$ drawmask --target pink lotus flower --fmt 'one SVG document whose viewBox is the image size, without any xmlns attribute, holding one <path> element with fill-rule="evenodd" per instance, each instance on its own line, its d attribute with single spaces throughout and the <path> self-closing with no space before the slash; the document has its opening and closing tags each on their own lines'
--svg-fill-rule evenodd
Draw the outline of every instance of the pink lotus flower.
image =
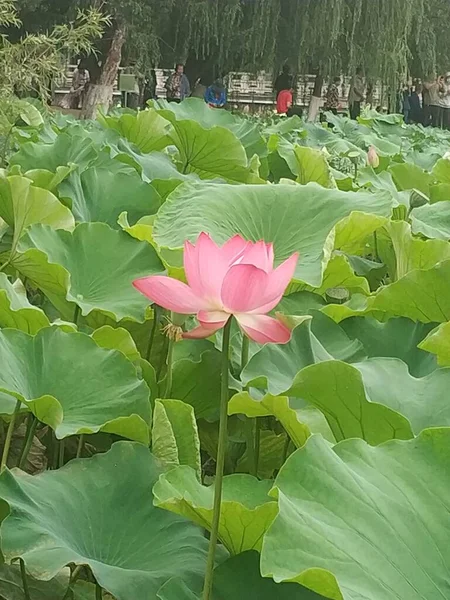
<svg viewBox="0 0 450 600">
<path fill-rule="evenodd" d="M 261 344 L 270 342 L 283 344 L 290 340 L 291 333 L 288 327 L 278 320 L 267 315 L 280 301 L 287 286 L 293 277 L 298 258 L 298 252 L 294 254 L 277 268 L 273 269 L 274 255 L 273 245 L 260 241 L 256 243 L 248 242 L 238 235 L 232 238 L 221 247 L 217 246 L 207 234 L 201 233 L 195 245 L 187 241 L 184 246 L 184 266 L 188 285 L 175 279 L 165 276 L 153 276 L 140 279 L 133 282 L 134 287 L 156 304 L 176 313 L 183 314 L 196 314 L 200 325 L 191 331 L 184 333 L 184 337 L 193 339 L 210 337 L 225 325 L 233 314 L 241 328 L 249 338 Z"/>
<path fill-rule="evenodd" d="M 374 146 L 370 146 L 367 156 L 367 161 L 368 165 L 375 169 L 379 166 L 380 162 L 379 157 L 376 150 Z"/>
</svg>

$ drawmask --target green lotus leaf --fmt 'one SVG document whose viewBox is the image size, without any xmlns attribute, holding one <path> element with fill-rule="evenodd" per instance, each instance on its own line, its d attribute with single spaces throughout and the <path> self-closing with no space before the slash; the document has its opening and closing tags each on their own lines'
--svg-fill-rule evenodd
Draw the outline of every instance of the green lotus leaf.
<svg viewBox="0 0 450 600">
<path fill-rule="evenodd" d="M 253 399 L 248 392 L 243 392 L 233 396 L 228 405 L 228 415 L 243 414 L 250 418 L 270 416 L 274 416 L 283 426 L 285 430 L 296 447 L 302 447 L 311 434 L 311 431 L 306 422 L 302 422 L 303 412 L 299 410 L 294 410 L 291 406 L 288 397 L 282 396 L 274 396 L 267 394 L 260 400 Z"/>
<path fill-rule="evenodd" d="M 168 134 L 169 125 L 166 120 L 159 115 L 155 110 L 146 110 L 133 114 L 123 114 L 119 118 L 109 117 L 103 118 L 103 123 L 119 132 L 125 138 L 138 147 L 141 152 L 145 154 L 154 151 L 160 151 L 170 144 L 171 140 Z"/>
<path fill-rule="evenodd" d="M 404 416 L 395 410 L 374 401 L 368 401 L 365 394 L 361 375 L 355 367 L 339 361 L 329 361 L 307 367 L 299 372 L 287 394 L 304 399 L 320 410 L 324 414 L 337 441 L 354 437 L 362 438 L 372 445 L 376 445 L 391 439 L 410 439 L 413 435 L 410 424 Z M 386 389 L 388 381 L 390 389 L 391 382 L 389 378 L 382 381 Z"/>
<path fill-rule="evenodd" d="M 410 224 L 403 221 L 390 221 L 385 226 L 378 234 L 379 248 L 380 256 L 388 268 L 392 280 L 399 279 L 416 269 L 429 269 L 435 266 L 439 262 L 446 260 L 450 258 L 450 243 L 440 240 L 435 239 L 431 240 L 423 240 L 412 237 Z"/>
<path fill-rule="evenodd" d="M 74 169 L 75 165 L 70 166 L 61 166 L 57 167 L 56 172 L 52 172 L 45 169 L 33 169 L 25 173 L 25 177 L 32 180 L 34 186 L 47 190 L 54 193 L 60 183 L 66 179 Z"/>
<path fill-rule="evenodd" d="M 435 357 L 429 354 L 429 348 L 423 348 L 421 343 L 434 327 L 434 324 L 428 324 L 418 323 L 406 318 L 393 318 L 382 323 L 371 317 L 354 317 L 342 321 L 340 325 L 350 339 L 359 341 L 362 345 L 366 354 L 369 358 L 378 357 L 387 357 L 398 358 L 408 365 L 409 372 L 416 377 L 422 377 L 435 370 L 437 365 Z"/>
<path fill-rule="evenodd" d="M 366 315 L 383 317 L 383 312 L 376 313 L 378 312 L 373 309 L 374 296 L 367 296 L 360 294 L 354 294 L 348 301 L 343 304 L 329 304 L 322 308 L 322 312 L 333 319 L 336 323 L 340 323 L 344 320 L 353 317 Z"/>
<path fill-rule="evenodd" d="M 324 189 L 315 183 L 304 186 L 280 184 L 276 186 L 205 184 L 186 184 L 176 189 L 160 209 L 155 221 L 154 239 L 160 246 L 173 249 L 181 247 L 186 239 L 194 241 L 202 231 L 208 232 L 220 244 L 236 234 L 241 234 L 244 238 L 254 241 L 263 239 L 267 242 L 274 242 L 277 263 L 287 258 L 296 250 L 301 254 L 294 278 L 315 287 L 321 286 L 323 272 L 329 259 L 334 239 L 332 233 L 338 222 L 356 210 L 368 212 L 387 217 L 391 212 L 392 199 L 388 193 L 355 193 Z"/>
<path fill-rule="evenodd" d="M 428 335 L 418 346 L 422 350 L 436 355 L 439 366 L 450 366 L 450 323 L 447 322 L 442 324 Z"/>
<path fill-rule="evenodd" d="M 152 600 L 163 583 L 175 576 L 187 577 L 204 573 L 207 543 L 200 529 L 177 516 L 153 506 L 152 488 L 160 473 L 155 460 L 145 446 L 129 442 L 120 442 L 113 445 L 110 451 L 92 458 L 73 461 L 60 470 L 47 472 L 34 477 L 14 471 L 4 471 L 0 478 L 0 496 L 9 506 L 10 513 L 4 520 L 1 527 L 3 552 L 8 562 L 21 556 L 30 575 L 47 581 L 55 576 L 69 563 L 88 565 L 101 586 L 119 600 Z"/>
<path fill-rule="evenodd" d="M 236 556 L 232 556 L 214 570 L 213 594 L 214 600 L 227 600 L 241 598 L 248 600 L 318 600 L 325 598 L 296 583 L 289 583 L 277 584 L 272 579 L 260 577 L 259 554 L 255 551 L 247 551 Z M 174 578 L 163 585 L 158 594 L 159 600 L 199 600 L 201 596 L 201 582 L 194 581 L 189 587 L 180 578 Z"/>
<path fill-rule="evenodd" d="M 401 316 L 424 323 L 441 323 L 450 320 L 450 296 L 448 292 L 448 278 L 450 274 L 450 260 L 445 260 L 428 269 L 419 269 L 412 271 L 397 281 L 380 289 L 374 294 L 368 297 L 358 294 L 352 297 L 349 302 L 342 305 L 328 305 L 321 310 L 338 322 L 350 317 L 368 315 L 383 318 L 394 316 Z"/>
<path fill-rule="evenodd" d="M 97 153 L 89 136 L 85 134 L 81 135 L 80 134 L 72 135 L 65 133 L 59 133 L 52 143 L 42 143 L 28 142 L 22 145 L 19 151 L 10 158 L 10 165 L 20 165 L 24 172 L 36 169 L 45 169 L 49 171 L 56 172 L 59 166 L 66 166 L 72 163 L 76 164 L 82 170 L 97 157 Z"/>
<path fill-rule="evenodd" d="M 447 389 L 450 383 L 450 369 L 446 368 L 437 369 L 423 377 L 414 377 L 409 373 L 407 365 L 399 359 L 389 358 L 373 358 L 366 361 L 354 364 L 353 368 L 357 369 L 361 375 L 366 397 L 370 402 L 384 405 L 404 415 L 411 424 L 412 430 L 415 435 L 419 434 L 422 430 L 432 427 L 450 426 L 450 408 L 446 400 Z M 352 377 L 349 373 L 348 380 L 356 380 L 356 373 Z"/>
<path fill-rule="evenodd" d="M 237 182 L 247 182 L 250 176 L 245 149 L 235 135 L 229 130 L 217 125 L 207 130 L 194 120 L 178 119 L 171 110 L 160 110 L 159 113 L 166 119 L 172 123 L 173 129 L 171 136 L 172 141 L 179 151 L 180 170 L 183 174 L 195 173 L 202 179 L 211 179 L 217 177 L 222 177 L 228 181 Z"/>
<path fill-rule="evenodd" d="M 201 477 L 201 468 L 200 445 L 196 420 L 193 407 L 180 400 L 165 400 L 156 400 L 153 417 L 152 436 L 152 452 L 166 466 L 172 466 L 185 465 L 193 469 L 198 479 Z"/>
<path fill-rule="evenodd" d="M 387 222 L 386 218 L 378 215 L 355 211 L 336 225 L 335 249 L 351 254 L 365 254 L 365 249 L 364 245 L 368 237 L 380 228 Z"/>
<path fill-rule="evenodd" d="M 61 600 L 64 596 L 67 590 L 69 583 L 69 569 L 63 569 L 55 578 L 49 581 L 41 581 L 27 576 L 27 582 L 32 600 Z M 0 595 L 3 600 L 26 600 L 23 590 L 23 584 L 19 566 L 3 564 L 0 567 Z M 94 600 L 95 596 L 95 585 L 79 579 L 73 587 L 73 600 Z"/>
<path fill-rule="evenodd" d="M 189 404 L 194 408 L 196 418 L 215 419 L 218 415 L 220 400 L 220 393 L 221 353 L 213 348 L 212 350 L 202 351 L 200 355 L 193 360 L 187 357 L 180 357 L 174 360 L 173 369 L 173 381 L 171 391 L 171 396 L 176 399 L 180 399 Z"/>
<path fill-rule="evenodd" d="M 433 203 L 450 200 L 450 183 L 440 183 L 442 184 L 430 185 L 430 202 Z"/>
<path fill-rule="evenodd" d="M 87 315 L 93 311 L 101 311 L 116 321 L 125 318 L 130 318 L 143 323 L 149 302 L 132 287 L 132 281 L 137 278 L 163 272 L 164 268 L 153 247 L 146 243 L 138 241 L 122 231 L 115 231 L 105 224 L 99 223 L 82 223 L 72 232 L 54 231 L 47 226 L 37 225 L 30 228 L 19 243 L 18 254 L 12 261 L 15 268 L 42 290 L 66 319 L 72 319 L 74 314 L 74 304 L 79 306 L 83 315 Z"/>
<path fill-rule="evenodd" d="M 131 148 L 127 147 L 126 152 L 116 155 L 115 159 L 127 164 L 133 166 L 145 181 L 150 181 L 153 187 L 160 196 L 162 201 L 166 199 L 183 181 L 194 181 L 199 180 L 198 176 L 194 174 L 182 174 L 176 167 L 172 159 L 167 155 L 160 152 L 154 152 L 147 154 L 139 154 Z"/>
<path fill-rule="evenodd" d="M 32 127 L 37 127 L 41 126 L 44 122 L 42 115 L 38 108 L 31 103 L 25 100 L 17 100 L 17 106 L 20 110 L 20 116 L 23 121 L 28 125 Z"/>
<path fill-rule="evenodd" d="M 289 293 L 289 295 L 284 296 L 277 307 L 276 310 L 287 315 L 308 315 L 312 309 L 320 310 L 326 303 L 323 297 L 308 291 L 301 291 L 299 292 Z M 296 286 L 295 282 L 292 286 Z"/>
<path fill-rule="evenodd" d="M 219 532 L 219 538 L 232 555 L 252 549 L 260 550 L 264 535 L 277 513 L 277 504 L 269 499 L 268 493 L 271 487 L 271 481 L 260 481 L 249 475 L 232 475 L 224 477 Z M 179 466 L 162 475 L 153 489 L 155 505 L 186 517 L 209 530 L 211 529 L 213 513 L 214 486 L 208 487 L 202 486 L 199 482 L 195 471 L 189 467 Z"/>
<path fill-rule="evenodd" d="M 260 432 L 259 447 L 258 474 L 259 479 L 272 479 L 281 467 L 284 461 L 284 457 L 287 452 L 289 439 L 285 433 L 277 434 L 269 430 L 263 430 Z M 249 473 L 252 468 L 252 460 L 249 454 L 247 447 L 244 453 L 239 459 L 236 468 L 236 473 Z"/>
<path fill-rule="evenodd" d="M 433 165 L 432 173 L 437 180 L 441 183 L 450 184 L 450 160 L 441 158 Z"/>
<path fill-rule="evenodd" d="M 297 182 L 304 185 L 311 182 L 315 182 L 326 188 L 335 188 L 336 184 L 332 176 L 324 154 L 321 150 L 296 145 L 291 149 L 285 144 L 280 144 L 278 148 L 278 153 L 286 162 L 290 169 L 297 177 Z"/>
<path fill-rule="evenodd" d="M 450 260 L 446 260 L 427 270 L 419 269 L 412 271 L 394 283 L 380 289 L 376 295 L 372 297 L 372 308 L 396 316 L 402 316 L 425 323 L 432 322 L 445 322 L 450 320 L 450 292 L 448 284 L 450 273 Z"/>
<path fill-rule="evenodd" d="M 279 503 L 279 514 L 265 536 L 261 559 L 262 576 L 271 576 L 278 582 L 294 580 L 332 600 L 360 600 L 364 598 L 390 600 L 406 599 L 413 600 L 447 598 L 449 589 L 447 568 L 450 558 L 445 526 L 449 509 L 447 468 L 450 457 L 450 428 L 424 431 L 420 437 L 407 441 L 391 441 L 375 448 L 360 440 L 346 440 L 333 447 L 319 436 L 310 437 L 305 447 L 296 451 L 287 461 L 277 478 L 273 492 Z"/>
<path fill-rule="evenodd" d="M 44 311 L 37 307 L 32 305 L 28 300 L 25 290 L 21 281 L 17 280 L 12 284 L 4 273 L 0 273 L 0 328 L 16 328 L 30 334 L 34 334 L 41 329 L 50 325 L 50 322 Z"/>
<path fill-rule="evenodd" d="M 73 216 L 69 209 L 65 206 L 49 191 L 33 186 L 31 180 L 26 177 L 14 176 L 6 178 L 0 177 L 0 217 L 14 230 L 13 244 L 14 248 L 25 229 L 31 225 L 38 223 L 46 224 L 56 229 L 73 229 L 75 224 Z"/>
<path fill-rule="evenodd" d="M 450 203 L 448 200 L 429 205 L 427 204 L 419 208 L 414 209 L 411 213 L 411 221 L 413 233 L 422 235 L 428 238 L 448 241 L 450 238 Z"/>
<path fill-rule="evenodd" d="M 122 211 L 127 211 L 129 217 L 133 223 L 142 217 L 156 213 L 160 205 L 160 197 L 152 185 L 144 182 L 134 170 L 125 168 L 117 161 L 112 160 L 111 164 L 99 165 L 93 165 L 82 172 L 76 171 L 60 185 L 59 192 L 61 197 L 70 199 L 74 216 L 78 222 L 105 222 L 113 228 L 119 228 L 117 220 Z"/>
<path fill-rule="evenodd" d="M 17 330 L 8 329 L 0 331 L 0 361 L 3 366 L 0 375 L 0 390 L 24 402 L 39 420 L 49 425 L 53 428 L 58 439 L 77 434 L 105 431 L 145 443 L 149 440 L 149 426 L 151 418 L 148 386 L 137 375 L 134 366 L 119 352 L 101 348 L 87 335 L 80 333 L 66 333 L 57 328 L 47 328 L 39 331 L 34 337 Z"/>
<path fill-rule="evenodd" d="M 125 329 L 121 327 L 114 328 L 109 325 L 105 325 L 94 331 L 91 336 L 100 347 L 110 350 L 119 350 L 123 354 L 131 361 L 136 361 L 142 358 L 130 333 Z"/>
<path fill-rule="evenodd" d="M 286 395 L 297 375 L 304 367 L 333 358 L 346 361 L 360 360 L 365 354 L 361 343 L 357 340 L 352 340 L 339 325 L 318 311 L 310 311 L 314 315 L 312 321 L 307 321 L 297 326 L 293 331 L 291 341 L 284 345 L 267 345 L 260 349 L 250 360 L 240 376 L 244 385 L 258 388 L 275 395 Z"/>
<path fill-rule="evenodd" d="M 31 597 L 37 600 L 53 600 L 63 598 L 69 584 L 69 579 L 70 571 L 67 569 L 59 574 L 56 578 L 48 582 L 39 581 L 28 576 L 27 579 Z M 0 597 L 6 600 L 26 600 L 23 590 L 23 584 L 19 565 L 12 565 L 2 564 L 0 567 Z M 96 597 L 93 594 L 92 600 Z M 93 586 L 95 594 L 95 587 Z"/>
<path fill-rule="evenodd" d="M 371 293 L 367 279 L 356 275 L 347 257 L 342 254 L 338 254 L 331 257 L 324 272 L 321 286 L 313 289 L 315 293 L 321 295 L 325 295 L 328 289 L 341 287 L 346 289 L 351 293 L 358 293 L 368 295 Z"/>
<path fill-rule="evenodd" d="M 157 111 L 170 111 L 177 120 L 192 120 L 198 123 L 205 129 L 210 129 L 215 126 L 219 126 L 230 130 L 239 140 L 245 149 L 249 159 L 256 154 L 261 157 L 267 156 L 267 146 L 261 134 L 257 123 L 245 118 L 241 118 L 224 110 L 211 109 L 202 99 L 192 98 L 188 98 L 182 104 L 172 103 L 162 100 L 153 103 Z"/>
<path fill-rule="evenodd" d="M 389 170 L 399 191 L 416 189 L 428 196 L 430 195 L 430 187 L 434 182 L 433 176 L 414 164 L 408 163 L 399 163 L 390 167 Z"/>
</svg>

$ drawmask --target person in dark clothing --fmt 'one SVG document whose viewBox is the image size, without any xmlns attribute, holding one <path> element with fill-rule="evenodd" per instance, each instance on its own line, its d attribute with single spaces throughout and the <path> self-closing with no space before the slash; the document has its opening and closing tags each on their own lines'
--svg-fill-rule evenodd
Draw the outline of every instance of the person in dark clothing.
<svg viewBox="0 0 450 600">
<path fill-rule="evenodd" d="M 277 98 L 281 91 L 288 90 L 292 88 L 293 78 L 289 71 L 289 67 L 286 63 L 283 67 L 281 72 L 276 79 L 274 86 L 274 90 Z"/>
<path fill-rule="evenodd" d="M 410 104 L 410 122 L 415 123 L 423 123 L 423 112 L 422 108 L 420 95 L 421 91 L 421 83 L 419 79 L 415 79 L 411 88 L 409 100 Z"/>
<path fill-rule="evenodd" d="M 157 82 L 157 78 L 155 69 L 151 69 L 149 75 L 145 77 L 143 82 L 142 99 L 142 108 L 147 108 L 147 101 L 157 98 L 156 92 Z"/>
<path fill-rule="evenodd" d="M 402 111 L 404 118 L 404 122 L 408 125 L 410 122 L 410 114 L 411 110 L 410 97 L 410 90 L 407 84 L 404 84 L 402 88 Z"/>
</svg>

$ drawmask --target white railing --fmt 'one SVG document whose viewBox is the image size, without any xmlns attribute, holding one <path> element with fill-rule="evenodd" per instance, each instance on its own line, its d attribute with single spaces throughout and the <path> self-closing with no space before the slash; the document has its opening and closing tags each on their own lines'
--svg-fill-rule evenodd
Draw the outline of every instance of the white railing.
<svg viewBox="0 0 450 600">
<path fill-rule="evenodd" d="M 265 106 L 269 107 L 274 104 L 275 100 L 273 89 L 273 78 L 271 73 L 261 72 L 255 74 L 244 72 L 230 72 L 226 78 L 226 83 L 228 91 L 228 99 L 231 104 L 244 105 L 254 105 L 261 108 Z M 296 97 L 296 103 L 300 106 L 308 106 L 314 87 L 315 75 L 306 74 L 297 76 Z M 163 98 L 167 95 L 164 86 L 167 77 L 172 73 L 171 69 L 156 69 L 157 83 L 156 92 L 158 97 Z M 56 85 L 55 96 L 60 96 L 68 92 L 75 65 L 70 65 L 67 70 L 65 78 Z M 343 77 L 340 89 L 340 99 L 342 107 L 346 108 L 351 78 Z M 381 103 L 382 90 L 380 85 L 375 85 L 373 92 L 373 105 L 376 106 Z M 121 93 L 116 82 L 114 89 L 114 95 L 119 98 Z M 324 82 L 322 93 L 323 98 L 325 98 L 328 83 Z"/>
</svg>

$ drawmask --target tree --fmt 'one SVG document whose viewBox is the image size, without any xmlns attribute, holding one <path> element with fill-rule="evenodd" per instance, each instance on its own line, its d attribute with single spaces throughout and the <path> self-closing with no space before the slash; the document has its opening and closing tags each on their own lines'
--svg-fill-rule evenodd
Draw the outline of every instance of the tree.
<svg viewBox="0 0 450 600">
<path fill-rule="evenodd" d="M 28 19 L 41 17 L 41 28 L 73 17 L 75 8 L 99 7 L 111 16 L 111 24 L 97 48 L 98 53 L 89 57 L 93 86 L 86 98 L 85 115 L 93 116 L 97 104 L 108 105 L 122 55 L 143 74 L 157 64 L 169 64 L 187 60 L 197 72 L 206 67 L 211 74 L 218 75 L 238 69 L 276 71 L 286 60 L 296 72 L 317 72 L 316 95 L 321 93 L 321 78 L 343 72 L 351 74 L 361 65 L 370 80 L 381 79 L 392 95 L 411 70 L 421 74 L 450 59 L 445 27 L 450 17 L 450 3 L 445 0 L 184 0 L 20 0 Z"/>
<path fill-rule="evenodd" d="M 18 99 L 18 95 L 29 95 L 33 92 L 43 100 L 47 100 L 51 80 L 65 69 L 64 55 L 68 52 L 87 52 L 91 50 L 93 40 L 102 36 L 105 19 L 96 9 L 89 9 L 86 13 L 78 12 L 75 21 L 55 26 L 50 32 L 25 35 L 14 42 L 6 35 L 0 36 L 0 136 L 2 140 L 1 160 L 3 164 L 7 152 L 11 133 L 18 118 L 32 119 L 33 107 Z M 0 27 L 19 28 L 21 24 L 17 11 L 17 6 L 15 0 L 0 0 Z"/>
</svg>

